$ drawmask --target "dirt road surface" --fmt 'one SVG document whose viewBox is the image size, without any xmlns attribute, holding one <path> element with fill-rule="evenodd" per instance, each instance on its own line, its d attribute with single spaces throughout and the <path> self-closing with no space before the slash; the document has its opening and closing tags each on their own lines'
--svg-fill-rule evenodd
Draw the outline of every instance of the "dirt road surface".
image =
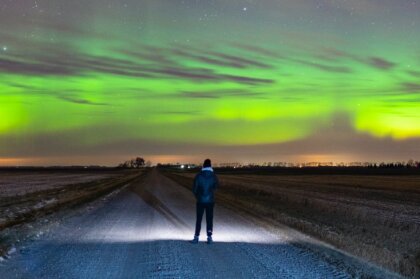
<svg viewBox="0 0 420 279">
<path fill-rule="evenodd" d="M 38 239 L 26 245 L 7 260 L 0 263 L 1 278 L 353 278 L 351 274 L 339 264 L 327 261 L 315 253 L 296 244 L 297 240 L 289 232 L 274 233 L 255 224 L 242 214 L 236 213 L 217 204 L 215 210 L 214 245 L 206 245 L 203 233 L 199 244 L 195 245 L 188 242 L 193 236 L 195 217 L 195 202 L 193 196 L 188 190 L 162 175 L 156 170 L 152 170 L 143 180 L 135 182 L 102 205 L 82 215 L 69 218 Z M 205 233 L 205 223 L 203 227 Z"/>
</svg>

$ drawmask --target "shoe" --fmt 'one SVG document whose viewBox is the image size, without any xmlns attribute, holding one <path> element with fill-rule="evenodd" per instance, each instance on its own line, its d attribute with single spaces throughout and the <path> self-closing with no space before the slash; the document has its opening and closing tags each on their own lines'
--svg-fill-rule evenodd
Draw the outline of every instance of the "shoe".
<svg viewBox="0 0 420 279">
<path fill-rule="evenodd" d="M 193 240 L 190 241 L 190 243 L 194 244 L 198 244 L 199 240 L 199 237 L 198 236 L 194 236 Z"/>
<path fill-rule="evenodd" d="M 207 239 L 207 244 L 213 244 L 213 241 L 212 236 L 208 236 Z"/>
</svg>

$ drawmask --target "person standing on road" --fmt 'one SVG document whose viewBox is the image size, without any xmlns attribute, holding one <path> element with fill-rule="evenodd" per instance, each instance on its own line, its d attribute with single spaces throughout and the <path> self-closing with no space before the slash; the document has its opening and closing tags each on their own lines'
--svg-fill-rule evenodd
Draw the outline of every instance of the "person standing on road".
<svg viewBox="0 0 420 279">
<path fill-rule="evenodd" d="M 195 196 L 197 201 L 196 208 L 196 223 L 194 239 L 190 242 L 196 245 L 199 241 L 199 237 L 201 229 L 201 225 L 204 212 L 206 212 L 207 238 L 207 243 L 212 245 L 213 241 L 212 237 L 213 229 L 213 213 L 215 200 L 214 199 L 214 193 L 219 185 L 219 181 L 212 168 L 210 159 L 205 159 L 202 170 L 195 176 L 193 187 L 193 192 Z"/>
</svg>

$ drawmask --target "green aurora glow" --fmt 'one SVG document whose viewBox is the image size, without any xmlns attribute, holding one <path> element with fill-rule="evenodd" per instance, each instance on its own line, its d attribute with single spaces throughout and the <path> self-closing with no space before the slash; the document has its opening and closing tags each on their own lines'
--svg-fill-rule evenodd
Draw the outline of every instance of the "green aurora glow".
<svg viewBox="0 0 420 279">
<path fill-rule="evenodd" d="M 19 145 L 10 143 L 11 139 L 22 139 L 22 145 L 37 138 L 55 135 L 71 136 L 81 148 L 73 150 L 71 154 L 81 154 L 83 148 L 128 141 L 160 142 L 164 144 L 192 144 L 206 146 L 242 146 L 245 153 L 247 146 L 285 143 L 308 139 L 318 131 L 332 127 L 338 115 L 345 116 L 355 134 L 367 134 L 380 140 L 388 138 L 397 142 L 420 138 L 420 37 L 418 31 L 420 23 L 420 4 L 416 1 L 291 1 L 201 1 L 87 1 L 51 1 L 5 1 L 0 12 L 0 101 L 0 157 L 23 157 L 18 151 Z M 43 148 L 34 143 L 29 150 L 29 156 L 41 156 Z M 67 149 L 64 141 L 61 148 Z"/>
</svg>

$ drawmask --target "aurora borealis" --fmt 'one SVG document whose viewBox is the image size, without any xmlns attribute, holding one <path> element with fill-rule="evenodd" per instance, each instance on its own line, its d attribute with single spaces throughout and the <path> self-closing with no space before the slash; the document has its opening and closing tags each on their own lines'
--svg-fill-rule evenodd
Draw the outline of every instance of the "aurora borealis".
<svg viewBox="0 0 420 279">
<path fill-rule="evenodd" d="M 263 0 L 259 1 L 179 0 L 74 0 L 4 0 L 0 5 L 0 164 L 114 164 L 136 154 L 161 162 L 189 160 L 201 161 L 203 157 L 211 157 L 220 162 L 305 161 L 406 160 L 420 157 L 420 2 L 401 0 Z"/>
</svg>

